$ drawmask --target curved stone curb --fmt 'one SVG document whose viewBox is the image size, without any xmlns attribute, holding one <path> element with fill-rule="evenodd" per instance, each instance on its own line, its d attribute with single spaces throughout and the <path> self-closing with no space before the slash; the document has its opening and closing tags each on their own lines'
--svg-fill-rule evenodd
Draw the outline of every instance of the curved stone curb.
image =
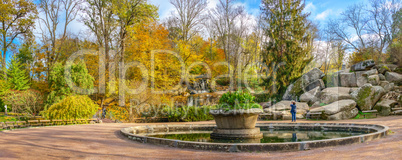
<svg viewBox="0 0 402 160">
<path fill-rule="evenodd" d="M 151 133 L 175 131 L 187 130 L 191 130 L 195 131 L 200 130 L 211 130 L 217 126 L 210 124 L 198 124 L 176 125 L 153 125 L 130 127 L 121 129 L 121 133 L 129 139 L 137 142 L 150 144 L 161 145 L 178 148 L 215 151 L 232 152 L 253 152 L 292 151 L 305 150 L 326 147 L 362 143 L 373 140 L 378 139 L 387 135 L 389 129 L 387 126 L 379 125 L 362 124 L 340 123 L 264 123 L 260 124 L 257 124 L 257 127 L 268 129 L 281 129 L 326 130 L 349 131 L 370 131 L 371 133 L 355 136 L 331 139 L 298 142 L 276 143 L 215 143 L 199 142 L 185 141 L 143 136 L 138 133 Z"/>
</svg>

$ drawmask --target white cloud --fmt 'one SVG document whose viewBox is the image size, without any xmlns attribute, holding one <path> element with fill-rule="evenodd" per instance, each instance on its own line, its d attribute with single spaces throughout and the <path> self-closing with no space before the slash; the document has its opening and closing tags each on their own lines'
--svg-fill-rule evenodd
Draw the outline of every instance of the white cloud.
<svg viewBox="0 0 402 160">
<path fill-rule="evenodd" d="M 304 11 L 308 12 L 312 12 L 311 13 L 315 11 L 316 9 L 315 5 L 311 2 L 310 3 L 306 3 L 308 4 L 306 5 Z"/>
<path fill-rule="evenodd" d="M 332 10 L 333 9 L 328 9 L 324 11 L 323 12 L 318 14 L 315 18 L 317 20 L 324 20 L 330 15 L 333 13 Z"/>
</svg>

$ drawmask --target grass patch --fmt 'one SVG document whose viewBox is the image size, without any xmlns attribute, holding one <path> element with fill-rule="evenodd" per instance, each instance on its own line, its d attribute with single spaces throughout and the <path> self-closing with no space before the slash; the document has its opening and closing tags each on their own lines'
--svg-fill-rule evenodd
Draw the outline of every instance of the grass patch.
<svg viewBox="0 0 402 160">
<path fill-rule="evenodd" d="M 364 113 L 360 111 L 359 111 L 358 115 L 354 118 L 352 119 L 368 119 L 375 118 L 373 115 L 375 114 L 371 113 Z"/>
</svg>

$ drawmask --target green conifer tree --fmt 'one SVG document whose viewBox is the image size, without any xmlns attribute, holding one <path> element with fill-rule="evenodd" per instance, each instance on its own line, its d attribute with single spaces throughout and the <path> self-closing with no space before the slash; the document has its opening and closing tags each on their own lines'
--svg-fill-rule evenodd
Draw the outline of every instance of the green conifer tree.
<svg viewBox="0 0 402 160">
<path fill-rule="evenodd" d="M 269 37 L 269 42 L 265 44 L 262 54 L 264 61 L 267 65 L 272 67 L 271 71 L 274 73 L 266 80 L 266 85 L 272 89 L 274 94 L 281 96 L 286 91 L 286 87 L 301 76 L 305 67 L 312 59 L 311 53 L 313 38 L 313 30 L 310 23 L 307 19 L 310 13 L 303 13 L 304 5 L 301 0 L 262 0 L 262 25 L 265 32 L 265 36 Z"/>
<path fill-rule="evenodd" d="M 7 87 L 8 89 L 19 90 L 25 90 L 30 88 L 29 79 L 28 75 L 26 74 L 25 70 L 19 61 L 14 57 L 13 57 L 8 64 L 7 75 Z"/>
</svg>

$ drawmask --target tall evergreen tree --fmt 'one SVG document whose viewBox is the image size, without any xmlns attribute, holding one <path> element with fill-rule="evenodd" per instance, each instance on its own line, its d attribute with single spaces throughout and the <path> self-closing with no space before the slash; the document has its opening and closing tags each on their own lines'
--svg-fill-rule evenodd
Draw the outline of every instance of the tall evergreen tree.
<svg viewBox="0 0 402 160">
<path fill-rule="evenodd" d="M 306 65 L 312 60 L 312 56 L 310 55 L 312 48 L 313 36 L 311 24 L 307 19 L 310 13 L 302 13 L 305 6 L 301 0 L 263 0 L 261 9 L 262 11 L 262 24 L 265 34 L 269 39 L 269 42 L 265 44 L 262 54 L 264 61 L 268 66 L 272 66 L 271 70 L 273 73 L 271 77 L 265 82 L 267 86 L 273 89 L 273 94 L 282 95 L 286 90 L 286 86 L 287 86 L 301 76 Z"/>
<path fill-rule="evenodd" d="M 29 79 L 28 75 L 26 74 L 25 70 L 20 62 L 15 58 L 14 58 L 12 59 L 11 59 L 8 65 L 7 74 L 8 79 L 7 80 L 7 86 L 9 89 L 20 90 L 25 90 L 30 88 Z"/>
</svg>

